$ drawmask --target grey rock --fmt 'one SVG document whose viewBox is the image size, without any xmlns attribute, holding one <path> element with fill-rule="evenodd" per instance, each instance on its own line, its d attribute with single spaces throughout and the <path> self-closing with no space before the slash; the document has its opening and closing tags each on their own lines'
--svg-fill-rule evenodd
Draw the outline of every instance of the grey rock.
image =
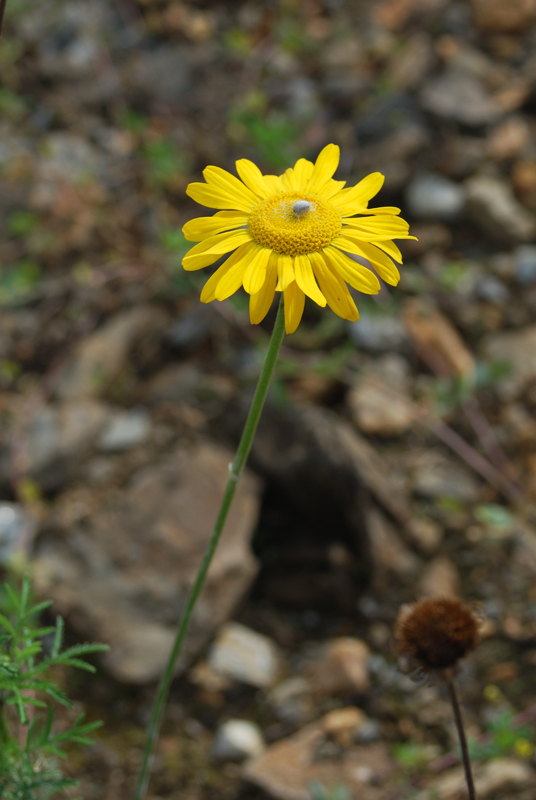
<svg viewBox="0 0 536 800">
<path fill-rule="evenodd" d="M 283 681 L 275 686 L 268 695 L 268 702 L 279 720 L 296 725 L 301 725 L 312 720 L 317 715 L 316 704 L 313 697 L 311 684 L 309 680 L 301 676 L 294 676 Z"/>
<path fill-rule="evenodd" d="M 350 338 L 362 347 L 365 351 L 373 353 L 384 353 L 392 351 L 400 351 L 408 341 L 406 331 L 400 320 L 394 316 L 374 315 L 363 313 L 358 321 L 348 323 L 348 329 Z"/>
<path fill-rule="evenodd" d="M 51 404 L 43 408 L 35 417 L 26 435 L 22 434 L 20 440 L 20 453 L 21 465 L 24 472 L 38 482 L 44 490 L 54 490 L 60 488 L 63 483 L 75 476 L 80 462 L 91 450 L 95 442 L 109 419 L 109 408 L 96 400 L 81 400 L 71 403 Z M 7 480 L 8 459 L 2 458 L 2 477 Z"/>
<path fill-rule="evenodd" d="M 137 409 L 122 412 L 118 412 L 113 415 L 104 429 L 97 443 L 98 449 L 105 452 L 117 452 L 127 450 L 142 444 L 148 440 L 151 430 L 151 419 L 148 413 L 142 409 Z"/>
<path fill-rule="evenodd" d="M 198 69 L 202 64 L 195 64 L 196 58 L 187 46 L 174 44 L 162 46 L 143 51 L 139 50 L 134 53 L 130 61 L 123 70 L 123 80 L 128 89 L 133 92 L 149 98 L 154 102 L 162 102 L 174 106 L 183 99 L 192 86 L 191 72 L 197 65 Z"/>
<path fill-rule="evenodd" d="M 248 720 L 232 719 L 222 724 L 217 732 L 211 752 L 212 759 L 219 761 L 242 761 L 259 755 L 264 751 L 265 746 L 261 731 L 258 726 Z"/>
<path fill-rule="evenodd" d="M 534 784 L 533 771 L 529 764 L 513 758 L 498 758 L 480 765 L 475 771 L 474 780 L 476 795 L 483 800 L 501 793 L 507 793 L 521 789 Z M 416 794 L 416 800 L 455 800 L 466 795 L 466 783 L 462 767 L 456 767 L 449 770 L 435 780 L 430 787 Z"/>
<path fill-rule="evenodd" d="M 513 195 L 510 185 L 501 179 L 485 175 L 480 175 L 468 179 L 465 184 L 467 191 L 467 209 L 469 214 L 484 232 L 498 242 L 519 243 L 531 239 L 536 233 L 536 218 L 523 207 Z"/>
<path fill-rule="evenodd" d="M 80 636 L 109 644 L 112 650 L 103 657 L 104 665 L 114 677 L 124 682 L 139 683 L 155 680 L 163 671 L 173 642 L 177 623 L 206 547 L 226 484 L 231 453 L 208 444 L 199 444 L 188 449 L 180 448 L 161 464 L 141 470 L 124 490 L 86 525 L 69 530 L 69 536 L 51 534 L 40 540 L 35 565 L 36 587 L 40 594 L 53 599 L 55 610 L 65 616 Z M 256 571 L 256 563 L 250 551 L 249 541 L 259 510 L 259 482 L 246 472 L 241 479 L 229 517 L 200 598 L 177 669 L 178 674 L 186 668 L 229 616 L 250 585 Z"/>
<path fill-rule="evenodd" d="M 275 684 L 281 673 L 281 658 L 277 647 L 271 639 L 237 623 L 231 622 L 225 625 L 219 633 L 211 648 L 208 661 L 211 668 L 216 672 L 238 681 L 261 688 L 268 688 Z"/>
<path fill-rule="evenodd" d="M 419 463 L 413 477 L 413 484 L 415 492 L 427 498 L 439 498 L 446 497 L 468 502 L 476 502 L 480 495 L 479 485 L 474 475 L 461 464 L 435 451 L 429 451 L 421 456 Z"/>
<path fill-rule="evenodd" d="M 477 298 L 499 305 L 506 303 L 509 299 L 510 293 L 505 284 L 498 278 L 492 275 L 484 274 L 477 279 L 475 287 Z"/>
<path fill-rule="evenodd" d="M 22 506 L 18 504 L 1 502 L 0 507 L 0 565 L 9 566 L 17 556 L 28 553 L 36 532 L 36 522 L 27 513 Z"/>
<path fill-rule="evenodd" d="M 217 320 L 217 313 L 212 306 L 197 304 L 196 306 L 182 314 L 173 324 L 167 333 L 166 337 L 171 346 L 182 351 L 189 351 L 209 337 Z"/>
<path fill-rule="evenodd" d="M 524 389 L 527 385 L 536 379 L 536 326 L 532 325 L 516 331 L 507 331 L 489 335 L 484 340 L 482 347 L 482 354 L 487 360 L 505 365 L 509 367 L 508 373 L 496 382 L 495 387 L 500 393 L 504 399 L 515 399 Z"/>
<path fill-rule="evenodd" d="M 425 174 L 414 178 L 407 189 L 406 200 L 411 214 L 420 219 L 437 220 L 448 222 L 454 221 L 460 217 L 465 204 L 465 191 L 464 187 L 439 175 L 431 174 Z"/>
<path fill-rule="evenodd" d="M 536 281 L 536 245 L 522 245 L 517 247 L 514 253 L 515 261 L 516 278 L 519 283 L 524 286 L 533 285 Z"/>
<path fill-rule="evenodd" d="M 99 329 L 76 346 L 66 370 L 59 382 L 56 392 L 57 396 L 65 400 L 77 400 L 90 397 L 98 397 L 108 390 L 112 381 L 118 377 L 126 365 L 128 357 L 135 345 L 148 337 L 161 334 L 166 322 L 165 316 L 160 309 L 150 306 L 139 306 L 115 315 Z"/>
<path fill-rule="evenodd" d="M 476 76 L 452 66 L 442 74 L 427 81 L 420 94 L 421 101 L 424 108 L 442 117 L 459 122 L 463 124 L 476 127 L 490 123 L 498 119 L 503 113 L 502 109 L 497 105 L 482 83 Z"/>
</svg>

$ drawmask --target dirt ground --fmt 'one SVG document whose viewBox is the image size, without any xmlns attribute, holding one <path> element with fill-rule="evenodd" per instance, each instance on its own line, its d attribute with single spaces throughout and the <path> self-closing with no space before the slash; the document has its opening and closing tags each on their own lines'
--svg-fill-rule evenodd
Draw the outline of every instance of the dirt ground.
<svg viewBox="0 0 536 800">
<path fill-rule="evenodd" d="M 536 4 L 531 0 L 381 0 L 290 0 L 223 2 L 160 0 L 8 0 L 0 54 L 0 500 L 19 515 L 15 533 L 0 530 L 0 559 L 6 568 L 13 555 L 28 562 L 38 593 L 50 596 L 67 621 L 69 637 L 106 639 L 114 654 L 95 675 L 58 675 L 81 710 L 104 721 L 92 747 L 73 750 L 63 768 L 81 781 L 77 795 L 89 800 L 131 798 L 159 666 L 148 664 L 152 629 L 165 639 L 181 601 L 166 570 L 168 541 L 143 539 L 152 511 L 136 480 L 148 474 L 167 504 L 165 469 L 185 452 L 217 460 L 234 448 L 274 321 L 275 306 L 261 326 L 250 326 L 245 293 L 205 307 L 198 298 L 210 270 L 185 273 L 180 264 L 189 247 L 180 228 L 200 211 L 184 192 L 209 163 L 234 171 L 234 160 L 249 157 L 266 173 L 280 173 L 302 155 L 313 159 L 329 141 L 342 148 L 337 177 L 351 185 L 371 171 L 386 175 L 378 204 L 399 206 L 419 241 L 402 242 L 401 282 L 373 298 L 355 295 L 362 319 L 351 324 L 308 302 L 298 331 L 285 339 L 266 412 L 250 460 L 251 476 L 238 515 L 244 528 L 235 573 L 222 577 L 188 662 L 174 683 L 156 758 L 150 797 L 189 800 L 308 800 L 401 800 L 464 797 L 457 770 L 455 729 L 441 684 L 415 684 L 397 670 L 392 628 L 400 606 L 428 594 L 456 594 L 474 604 L 483 620 L 483 641 L 463 666 L 460 680 L 478 771 L 479 798 L 531 800 L 535 795 L 536 629 Z M 228 619 L 262 635 L 277 654 L 278 674 L 263 682 L 218 674 L 208 648 Z M 216 733 L 231 718 L 253 721 L 267 748 L 253 763 L 216 757 Z M 208 536 L 211 517 L 192 465 L 190 478 Z M 344 639 L 351 652 L 348 663 L 328 649 Z M 142 640 L 136 660 L 128 654 L 137 630 Z M 325 715 L 352 707 L 349 718 Z"/>
</svg>

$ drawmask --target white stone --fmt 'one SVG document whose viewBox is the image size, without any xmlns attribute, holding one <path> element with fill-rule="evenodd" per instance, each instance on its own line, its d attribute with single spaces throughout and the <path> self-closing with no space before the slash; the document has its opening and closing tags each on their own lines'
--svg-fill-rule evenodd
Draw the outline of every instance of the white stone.
<svg viewBox="0 0 536 800">
<path fill-rule="evenodd" d="M 265 745 L 260 729 L 253 723 L 246 720 L 232 719 L 221 725 L 216 735 L 211 754 L 214 759 L 220 761 L 240 761 L 260 755 L 265 750 Z"/>
<path fill-rule="evenodd" d="M 124 451 L 144 443 L 149 437 L 151 429 L 151 423 L 150 416 L 142 409 L 117 412 L 103 431 L 98 442 L 98 448 L 105 452 L 113 452 Z"/>
<path fill-rule="evenodd" d="M 211 649 L 209 656 L 209 663 L 213 670 L 241 682 L 261 688 L 270 687 L 276 683 L 280 672 L 280 659 L 277 647 L 272 640 L 238 623 L 231 622 L 223 626 Z"/>
</svg>

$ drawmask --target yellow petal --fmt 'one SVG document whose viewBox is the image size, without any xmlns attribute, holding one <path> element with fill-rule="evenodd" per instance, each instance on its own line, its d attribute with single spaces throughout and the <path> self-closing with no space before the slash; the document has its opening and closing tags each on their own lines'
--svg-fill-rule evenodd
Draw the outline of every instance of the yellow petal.
<svg viewBox="0 0 536 800">
<path fill-rule="evenodd" d="M 367 176 L 353 187 L 346 188 L 333 197 L 332 201 L 343 214 L 359 213 L 358 211 L 352 212 L 352 206 L 359 207 L 367 206 L 370 199 L 378 193 L 384 182 L 384 177 L 381 173 L 377 172 Z"/>
<path fill-rule="evenodd" d="M 390 285 L 396 286 L 400 279 L 400 274 L 397 267 L 388 256 L 372 244 L 362 241 L 358 244 L 348 239 L 342 235 L 332 242 L 332 245 L 339 248 L 344 251 L 358 255 L 366 259 L 372 263 L 380 276 Z"/>
<path fill-rule="evenodd" d="M 279 280 L 276 289 L 279 291 L 284 291 L 290 283 L 292 283 L 295 279 L 293 257 L 279 254 L 277 262 L 278 266 L 278 274 Z"/>
<path fill-rule="evenodd" d="M 285 290 L 284 295 L 285 329 L 287 334 L 293 333 L 297 328 L 302 318 L 305 301 L 305 295 L 302 290 L 298 287 L 294 280 Z"/>
<path fill-rule="evenodd" d="M 238 227 L 247 225 L 248 219 L 246 215 L 229 217 L 226 220 L 215 215 L 210 217 L 202 217 L 190 220 L 183 226 L 182 231 L 186 239 L 190 241 L 199 242 L 218 233 Z"/>
<path fill-rule="evenodd" d="M 220 281 L 229 271 L 233 265 L 233 259 L 236 254 L 233 254 L 216 270 L 203 287 L 200 297 L 201 302 L 208 303 L 216 299 L 215 289 Z"/>
<path fill-rule="evenodd" d="M 294 267 L 296 282 L 301 290 L 315 302 L 323 308 L 326 304 L 326 300 L 316 283 L 310 261 L 308 255 L 297 255 L 294 261 Z"/>
<path fill-rule="evenodd" d="M 261 290 L 265 280 L 266 274 L 266 267 L 272 251 L 268 249 L 259 246 L 252 256 L 251 261 L 246 270 L 243 283 L 245 291 L 250 294 L 254 294 Z"/>
<path fill-rule="evenodd" d="M 331 179 L 322 189 L 319 193 L 319 195 L 322 199 L 327 200 L 329 199 L 339 192 L 345 185 L 347 181 L 336 181 Z"/>
<path fill-rule="evenodd" d="M 233 194 L 227 191 L 205 183 L 190 183 L 186 190 L 186 194 L 196 202 L 209 208 L 224 209 L 235 209 L 249 213 L 255 205 L 257 201 L 246 200 L 242 195 Z"/>
<path fill-rule="evenodd" d="M 379 248 L 385 252 L 398 263 L 402 263 L 402 255 L 399 248 L 391 241 L 385 240 L 375 242 L 375 246 Z M 344 233 L 344 227 L 343 230 Z"/>
<path fill-rule="evenodd" d="M 414 237 L 409 235 L 409 226 L 407 222 L 399 217 L 390 216 L 362 217 L 355 219 L 347 219 L 344 226 L 345 234 L 354 238 L 371 241 L 382 240 L 397 238 L 409 239 Z"/>
<path fill-rule="evenodd" d="M 323 254 L 329 266 L 345 281 L 354 288 L 366 294 L 377 294 L 380 289 L 380 284 L 373 272 L 356 262 L 335 247 L 329 246 L 323 250 Z"/>
<path fill-rule="evenodd" d="M 221 278 L 214 292 L 215 299 L 220 300 L 224 300 L 236 292 L 242 285 L 245 272 L 250 262 L 251 256 L 257 246 L 253 243 L 244 245 L 230 256 L 226 264 L 229 268 Z"/>
<path fill-rule="evenodd" d="M 296 163 L 294 168 L 288 168 L 281 177 L 281 181 L 285 191 L 305 191 L 305 187 L 314 169 L 314 165 L 309 161 L 301 157 Z"/>
<path fill-rule="evenodd" d="M 354 214 L 373 215 L 382 215 L 386 214 L 391 215 L 396 215 L 400 214 L 401 209 L 394 207 L 384 206 L 386 207 L 377 207 L 373 208 L 363 207 L 356 208 Z M 350 215 L 348 218 L 344 217 L 343 221 L 353 218 Z"/>
<path fill-rule="evenodd" d="M 266 270 L 266 276 L 264 284 L 261 290 L 250 296 L 250 307 L 249 305 L 250 320 L 252 324 L 258 324 L 264 319 L 270 308 L 274 297 L 277 278 L 277 254 L 272 253 L 269 260 Z"/>
<path fill-rule="evenodd" d="M 246 186 L 256 195 L 261 199 L 265 199 L 269 196 L 270 191 L 265 182 L 264 177 L 256 165 L 252 162 L 246 159 L 236 160 L 236 167 L 240 177 Z"/>
<path fill-rule="evenodd" d="M 359 318 L 359 313 L 352 297 L 346 285 L 342 279 L 336 272 L 332 271 L 321 253 L 314 252 L 310 256 L 313 268 L 321 289 L 327 300 L 329 306 L 336 314 L 344 319 L 354 321 Z"/>
<path fill-rule="evenodd" d="M 306 193 L 319 193 L 332 177 L 338 167 L 340 155 L 340 150 L 338 146 L 333 144 L 328 144 L 320 153 L 315 163 L 314 169 L 306 188 Z"/>
<path fill-rule="evenodd" d="M 252 191 L 248 188 L 236 177 L 222 168 L 214 166 L 208 166 L 203 171 L 203 175 L 209 185 L 227 192 L 233 196 L 237 196 L 254 205 L 258 203 L 258 199 Z"/>
<path fill-rule="evenodd" d="M 218 260 L 221 253 L 210 251 L 219 240 L 219 236 L 213 236 L 193 246 L 183 259 L 182 264 L 184 269 L 188 271 L 193 271 L 208 266 Z"/>
<path fill-rule="evenodd" d="M 270 175 L 263 176 L 265 182 L 271 193 L 276 194 L 281 193 L 285 190 L 280 176 Z"/>
</svg>

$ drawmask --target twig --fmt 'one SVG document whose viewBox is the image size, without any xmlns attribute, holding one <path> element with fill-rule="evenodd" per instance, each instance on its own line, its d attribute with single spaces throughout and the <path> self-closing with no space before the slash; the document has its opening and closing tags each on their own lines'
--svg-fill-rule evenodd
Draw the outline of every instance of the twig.
<svg viewBox="0 0 536 800">
<path fill-rule="evenodd" d="M 454 677 L 450 677 L 445 680 L 453 709 L 455 721 L 459 736 L 463 763 L 468 790 L 469 800 L 476 800 L 476 796 L 471 766 L 469 751 L 463 720 L 459 695 L 456 683 Z"/>
<path fill-rule="evenodd" d="M 7 0 L 0 0 L 0 34 L 1 36 L 3 25 L 3 23 L 6 5 Z"/>
</svg>

